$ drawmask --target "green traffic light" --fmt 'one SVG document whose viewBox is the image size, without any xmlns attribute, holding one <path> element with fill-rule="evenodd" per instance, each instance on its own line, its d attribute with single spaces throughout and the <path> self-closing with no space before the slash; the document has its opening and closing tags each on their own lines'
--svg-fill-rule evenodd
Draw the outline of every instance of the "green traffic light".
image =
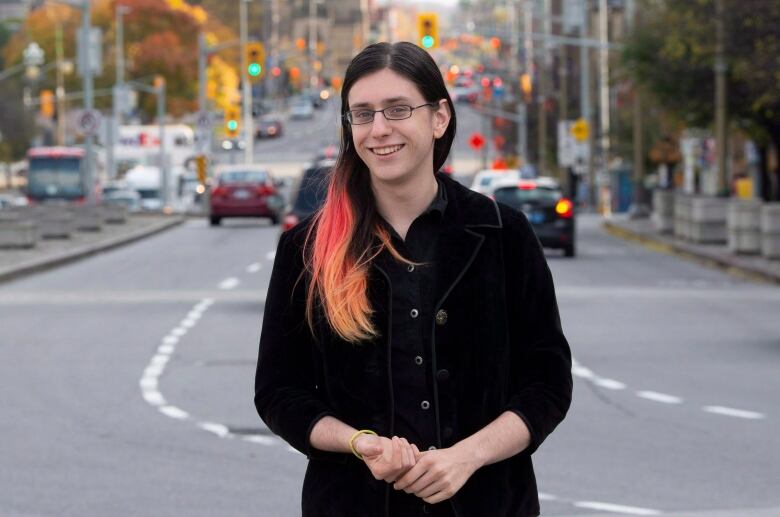
<svg viewBox="0 0 780 517">
<path fill-rule="evenodd" d="M 422 38 L 422 46 L 425 48 L 432 48 L 434 44 L 434 39 L 432 36 L 428 35 Z"/>
<path fill-rule="evenodd" d="M 248 67 L 248 74 L 251 76 L 255 77 L 259 76 L 262 72 L 262 66 L 258 63 L 251 63 Z"/>
<path fill-rule="evenodd" d="M 236 131 L 238 128 L 238 122 L 235 120 L 229 120 L 227 124 L 227 128 L 231 131 Z"/>
</svg>

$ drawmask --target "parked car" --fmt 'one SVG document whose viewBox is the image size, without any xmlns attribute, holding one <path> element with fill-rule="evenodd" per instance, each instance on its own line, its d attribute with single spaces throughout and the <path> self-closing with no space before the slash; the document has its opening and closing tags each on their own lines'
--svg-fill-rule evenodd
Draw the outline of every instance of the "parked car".
<svg viewBox="0 0 780 517">
<path fill-rule="evenodd" d="M 277 138 L 283 135 L 283 126 L 282 121 L 279 117 L 271 115 L 263 115 L 257 121 L 256 126 L 255 137 L 256 139 L 269 138 Z"/>
<path fill-rule="evenodd" d="M 297 120 L 306 119 L 312 119 L 314 116 L 314 106 L 310 99 L 300 96 L 293 99 L 290 106 L 290 117 Z"/>
<path fill-rule="evenodd" d="M 336 160 L 321 160 L 313 164 L 304 170 L 301 179 L 291 197 L 291 202 L 282 220 L 282 231 L 289 230 L 322 206 L 326 198 L 330 172 L 336 164 Z"/>
<path fill-rule="evenodd" d="M 214 226 L 219 225 L 222 219 L 228 217 L 260 217 L 269 218 L 272 224 L 278 224 L 284 203 L 277 190 L 277 186 L 270 172 L 262 165 L 225 165 L 217 167 L 215 180 L 213 184 L 210 196 L 210 224 Z"/>
<path fill-rule="evenodd" d="M 562 249 L 567 257 L 575 257 L 575 225 L 574 204 L 564 196 L 560 187 L 554 179 L 547 177 L 540 177 L 533 179 L 522 179 L 518 180 L 504 179 L 497 181 L 494 186 L 493 196 L 495 200 L 521 211 L 526 215 L 542 245 L 548 248 Z"/>
<path fill-rule="evenodd" d="M 493 190 L 491 187 L 492 183 L 496 180 L 503 178 L 510 178 L 514 180 L 519 179 L 519 172 L 515 169 L 486 169 L 480 171 L 475 175 L 471 184 L 471 190 L 487 195 L 491 195 Z"/>
</svg>

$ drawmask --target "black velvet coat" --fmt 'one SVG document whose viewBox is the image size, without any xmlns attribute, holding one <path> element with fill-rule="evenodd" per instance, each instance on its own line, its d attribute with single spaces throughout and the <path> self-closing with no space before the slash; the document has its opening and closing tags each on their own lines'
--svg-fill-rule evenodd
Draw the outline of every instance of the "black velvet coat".
<svg viewBox="0 0 780 517">
<path fill-rule="evenodd" d="M 572 389 L 570 349 L 561 329 L 552 278 L 539 243 L 524 215 L 471 191 L 444 176 L 448 203 L 438 247 L 434 316 L 431 321 L 430 376 L 446 367 L 450 378 L 435 381 L 431 410 L 435 411 L 439 448 L 450 446 L 486 426 L 506 410 L 513 411 L 527 424 L 533 438 L 529 448 L 512 458 L 478 469 L 451 501 L 458 517 L 522 517 L 539 515 L 539 504 L 531 455 L 562 420 L 570 405 Z M 271 430 L 309 458 L 302 494 L 303 517 L 388 517 L 389 484 L 374 479 L 365 465 L 353 455 L 318 451 L 307 440 L 316 421 L 329 414 L 359 429 L 371 429 L 387 437 L 394 435 L 394 401 L 390 366 L 389 305 L 392 299 L 388 277 L 376 264 L 370 268 L 369 295 L 380 338 L 357 346 L 341 341 L 324 324 L 317 327 L 315 340 L 305 320 L 305 280 L 297 282 L 303 268 L 302 251 L 306 222 L 281 236 L 265 305 L 254 398 L 257 411 Z M 445 439 L 441 431 L 448 426 L 455 434 Z"/>
</svg>

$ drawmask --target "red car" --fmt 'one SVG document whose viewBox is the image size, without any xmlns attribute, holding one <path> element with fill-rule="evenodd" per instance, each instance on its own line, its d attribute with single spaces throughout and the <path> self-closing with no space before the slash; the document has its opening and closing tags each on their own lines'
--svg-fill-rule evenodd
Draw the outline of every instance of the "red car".
<svg viewBox="0 0 780 517">
<path fill-rule="evenodd" d="M 283 200 L 277 189 L 277 185 L 269 171 L 261 166 L 253 165 L 230 165 L 219 168 L 210 195 L 210 224 L 214 226 L 219 225 L 222 219 L 228 217 L 262 217 L 269 218 L 272 224 L 278 224 L 283 206 Z"/>
</svg>

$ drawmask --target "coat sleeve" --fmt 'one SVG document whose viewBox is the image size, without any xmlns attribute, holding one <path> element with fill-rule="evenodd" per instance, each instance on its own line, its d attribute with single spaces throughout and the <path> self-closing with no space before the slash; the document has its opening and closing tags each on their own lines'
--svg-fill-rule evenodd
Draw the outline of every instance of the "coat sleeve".
<svg viewBox="0 0 780 517">
<path fill-rule="evenodd" d="M 305 318 L 305 281 L 299 278 L 303 270 L 302 245 L 296 244 L 294 235 L 300 236 L 300 227 L 283 233 L 279 242 L 265 303 L 256 374 L 254 402 L 258 413 L 269 429 L 289 443 L 294 448 L 309 457 L 329 457 L 337 454 L 317 450 L 310 445 L 309 436 L 314 425 L 323 417 L 329 415 L 335 416 L 328 404 L 317 395 L 323 390 L 317 390 L 314 363 L 316 354 L 312 335 Z"/>
<path fill-rule="evenodd" d="M 530 224 L 522 213 L 509 209 L 502 212 L 505 221 L 504 242 L 511 346 L 510 383 L 510 396 L 506 409 L 514 412 L 523 419 L 531 434 L 531 443 L 523 454 L 532 454 L 563 419 L 568 411 L 572 397 L 571 352 L 562 330 L 552 277 L 541 246 Z"/>
</svg>

